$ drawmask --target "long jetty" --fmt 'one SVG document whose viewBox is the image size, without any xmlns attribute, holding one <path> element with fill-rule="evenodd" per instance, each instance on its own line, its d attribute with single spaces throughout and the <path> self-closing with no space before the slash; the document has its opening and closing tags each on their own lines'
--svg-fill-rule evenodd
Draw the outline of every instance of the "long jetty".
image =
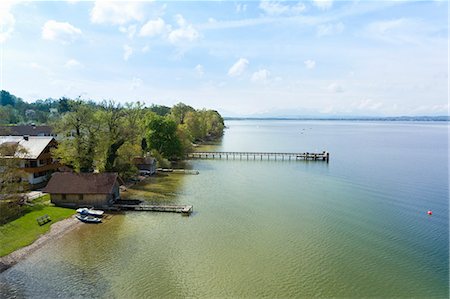
<svg viewBox="0 0 450 299">
<path fill-rule="evenodd" d="M 301 160 L 324 161 L 329 162 L 329 152 L 324 151 L 320 153 L 311 153 L 307 152 L 301 153 L 294 153 L 272 152 L 192 152 L 187 154 L 186 157 L 189 159 L 232 159 L 261 160 L 272 160 Z"/>
<path fill-rule="evenodd" d="M 118 204 L 116 204 L 112 205 L 120 210 L 146 211 L 165 212 L 170 212 L 181 213 L 184 215 L 189 215 L 191 214 L 193 210 L 193 206 L 189 205 L 156 205 L 140 204 L 136 205 Z"/>
<path fill-rule="evenodd" d="M 118 211 L 128 210 L 129 211 L 144 211 L 163 212 L 167 212 L 180 213 L 183 215 L 189 216 L 193 211 L 193 205 L 167 205 L 169 204 L 158 205 L 148 204 L 140 200 L 134 199 L 129 200 L 119 200 L 111 206 L 105 209 L 109 210 Z"/>
</svg>

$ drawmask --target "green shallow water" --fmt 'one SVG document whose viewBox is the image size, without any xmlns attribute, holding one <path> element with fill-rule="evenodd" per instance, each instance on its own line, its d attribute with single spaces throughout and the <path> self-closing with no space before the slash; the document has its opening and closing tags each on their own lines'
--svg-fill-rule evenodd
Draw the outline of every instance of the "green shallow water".
<svg viewBox="0 0 450 299">
<path fill-rule="evenodd" d="M 174 192 L 166 202 L 193 204 L 195 211 L 191 218 L 175 214 L 132 212 L 115 216 L 101 225 L 87 225 L 44 247 L 24 261 L 0 275 L 0 294 L 4 297 L 39 297 L 43 298 L 70 297 L 136 298 L 159 297 L 175 298 L 180 297 L 389 297 L 448 298 L 448 127 L 446 123 L 388 123 L 269 121 L 231 121 L 218 151 L 311 151 L 327 149 L 332 153 L 330 163 L 297 161 L 196 160 L 191 162 L 193 168 L 200 170 L 200 175 L 186 175 L 174 185 Z M 427 209 L 433 209 L 433 217 L 426 216 Z"/>
</svg>

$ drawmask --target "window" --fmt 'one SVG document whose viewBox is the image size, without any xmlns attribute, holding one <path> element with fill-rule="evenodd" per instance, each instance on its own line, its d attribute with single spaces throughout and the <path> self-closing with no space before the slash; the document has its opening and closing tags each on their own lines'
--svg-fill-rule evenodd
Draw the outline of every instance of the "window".
<svg viewBox="0 0 450 299">
<path fill-rule="evenodd" d="M 62 200 L 66 200 L 66 194 L 62 194 L 61 198 Z"/>
<path fill-rule="evenodd" d="M 78 195 L 78 200 L 83 200 L 83 195 L 81 194 Z"/>
</svg>

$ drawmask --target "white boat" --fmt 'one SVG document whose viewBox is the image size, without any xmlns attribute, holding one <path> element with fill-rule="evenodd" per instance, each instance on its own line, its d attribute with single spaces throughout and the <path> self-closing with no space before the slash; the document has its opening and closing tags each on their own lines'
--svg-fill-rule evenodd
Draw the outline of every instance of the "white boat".
<svg viewBox="0 0 450 299">
<path fill-rule="evenodd" d="M 102 217 L 104 213 L 104 211 L 100 210 L 95 210 L 91 208 L 80 208 L 75 211 L 82 215 L 88 215 L 98 217 Z"/>
<path fill-rule="evenodd" d="M 101 219 L 93 216 L 80 214 L 78 214 L 77 213 L 76 218 L 83 222 L 88 223 L 100 223 L 101 221 Z"/>
</svg>

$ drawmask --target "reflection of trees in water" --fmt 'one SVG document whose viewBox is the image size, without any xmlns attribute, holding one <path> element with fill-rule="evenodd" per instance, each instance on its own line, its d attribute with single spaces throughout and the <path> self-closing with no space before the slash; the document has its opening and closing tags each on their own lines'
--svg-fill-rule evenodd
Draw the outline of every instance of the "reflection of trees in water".
<svg viewBox="0 0 450 299">
<path fill-rule="evenodd" d="M 143 181 L 129 187 L 127 191 L 121 193 L 121 197 L 125 199 L 136 199 L 143 200 L 149 203 L 162 204 L 162 203 L 171 204 L 177 203 L 178 197 L 182 192 L 185 179 L 184 178 L 185 174 L 165 174 L 163 173 L 156 176 L 147 178 Z"/>
</svg>

